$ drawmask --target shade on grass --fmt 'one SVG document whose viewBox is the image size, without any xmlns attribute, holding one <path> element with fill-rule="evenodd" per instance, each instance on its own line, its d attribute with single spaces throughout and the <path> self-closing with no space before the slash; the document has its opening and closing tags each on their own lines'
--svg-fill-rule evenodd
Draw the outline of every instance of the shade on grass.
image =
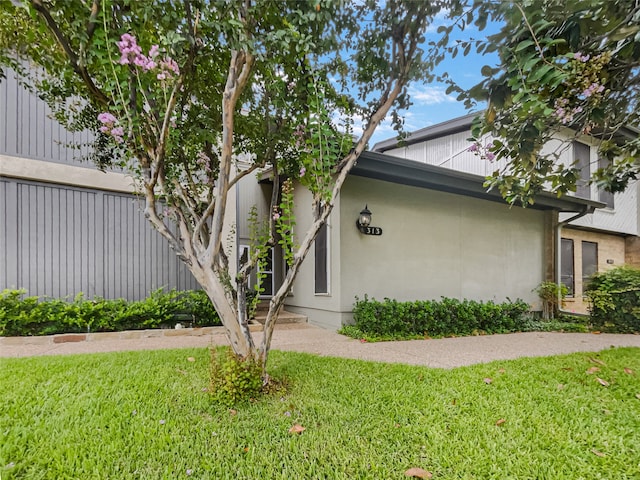
<svg viewBox="0 0 640 480">
<path fill-rule="evenodd" d="M 287 380 L 289 390 L 237 406 L 235 412 L 212 404 L 207 393 L 209 352 L 205 349 L 120 353 L 0 360 L 0 474 L 3 479 L 112 479 L 209 478 L 213 479 L 402 478 L 409 467 L 420 467 L 433 473 L 433 478 L 454 479 L 518 478 L 555 479 L 640 478 L 640 349 L 626 348 L 591 354 L 517 360 L 446 370 L 318 357 L 305 354 L 272 352 L 271 374 Z M 288 433 L 294 423 L 307 428 L 300 434 Z"/>
</svg>

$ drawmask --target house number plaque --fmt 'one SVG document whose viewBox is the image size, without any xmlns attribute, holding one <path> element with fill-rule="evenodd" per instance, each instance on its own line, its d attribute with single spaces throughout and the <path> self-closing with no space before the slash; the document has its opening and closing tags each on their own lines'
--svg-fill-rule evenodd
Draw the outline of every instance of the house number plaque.
<svg viewBox="0 0 640 480">
<path fill-rule="evenodd" d="M 363 227 L 361 230 L 362 233 L 366 235 L 371 235 L 378 236 L 382 235 L 382 228 L 378 227 L 373 227 L 369 226 L 367 227 Z"/>
</svg>

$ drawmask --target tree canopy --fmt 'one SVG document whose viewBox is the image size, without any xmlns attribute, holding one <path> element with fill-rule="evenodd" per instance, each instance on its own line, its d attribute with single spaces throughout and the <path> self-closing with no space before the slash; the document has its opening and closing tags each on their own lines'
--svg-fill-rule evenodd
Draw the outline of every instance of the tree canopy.
<svg viewBox="0 0 640 480">
<path fill-rule="evenodd" d="M 18 72 L 24 82 L 34 87 L 69 128 L 89 128 L 96 133 L 92 156 L 103 169 L 116 164 L 137 175 L 146 217 L 167 240 L 211 298 L 237 355 L 254 357 L 265 365 L 274 324 L 299 268 L 322 225 L 326 222 L 346 177 L 386 113 L 408 106 L 407 85 L 414 80 L 430 80 L 433 63 L 441 53 L 423 51 L 425 29 L 439 12 L 460 13 L 462 6 L 458 0 L 421 1 L 403 0 L 347 2 L 330 0 L 91 0 L 26 0 L 22 3 L 0 0 L 0 61 Z M 226 236 L 225 216 L 231 190 L 243 178 L 268 167 L 273 185 L 269 219 L 253 219 L 256 245 L 248 261 L 235 270 Z M 279 243 L 289 264 L 285 280 L 270 302 L 264 337 L 259 349 L 254 343 L 247 322 L 246 292 L 249 275 L 270 248 Z M 294 233 L 293 181 L 311 190 L 313 223 L 307 232 Z M 364 118 L 363 130 L 355 134 L 352 118 Z"/>
<path fill-rule="evenodd" d="M 566 144 L 553 151 L 542 150 L 551 138 L 565 137 L 571 140 L 587 134 L 597 140 L 598 154 L 607 166 L 596 171 L 593 180 L 613 193 L 621 191 L 640 174 L 640 141 L 637 129 L 640 125 L 640 5 L 637 0 L 608 1 L 604 0 L 528 0 L 512 2 L 474 2 L 474 23 L 483 28 L 489 20 L 501 24 L 499 31 L 483 40 L 453 47 L 498 53 L 500 62 L 497 66 L 485 66 L 482 71 L 484 80 L 468 92 L 459 91 L 470 107 L 488 100 L 485 112 L 474 125 L 473 134 L 477 141 L 488 136 L 492 139 L 490 144 L 475 146 L 490 161 L 506 160 L 506 167 L 496 170 L 486 185 L 498 188 L 509 202 L 532 203 L 536 193 L 548 188 L 560 194 L 575 190 L 579 174 L 576 165 L 558 163 L 559 152 Z"/>
</svg>

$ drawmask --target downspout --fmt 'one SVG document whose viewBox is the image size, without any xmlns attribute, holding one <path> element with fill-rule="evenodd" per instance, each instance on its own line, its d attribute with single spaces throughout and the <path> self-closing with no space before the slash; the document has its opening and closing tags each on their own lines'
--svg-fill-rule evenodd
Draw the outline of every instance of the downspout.
<svg viewBox="0 0 640 480">
<path fill-rule="evenodd" d="M 563 227 L 569 223 L 594 212 L 596 207 L 592 206 L 585 206 L 583 210 L 577 214 L 563 221 L 559 222 L 556 226 L 556 250 L 555 255 L 556 263 L 555 267 L 557 290 L 557 307 L 558 313 L 572 314 L 576 313 L 567 311 L 562 308 L 562 298 L 561 289 L 562 285 L 561 276 L 561 231 Z"/>
</svg>

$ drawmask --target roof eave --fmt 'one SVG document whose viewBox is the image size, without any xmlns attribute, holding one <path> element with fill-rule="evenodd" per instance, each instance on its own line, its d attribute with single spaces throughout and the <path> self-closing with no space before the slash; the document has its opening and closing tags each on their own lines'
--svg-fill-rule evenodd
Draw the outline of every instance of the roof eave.
<svg viewBox="0 0 640 480">
<path fill-rule="evenodd" d="M 474 118 L 482 112 L 476 112 L 452 119 L 438 124 L 423 128 L 407 134 L 406 138 L 400 141 L 395 137 L 384 140 L 377 143 L 373 146 L 372 151 L 381 153 L 391 149 L 398 148 L 399 146 L 408 145 L 447 135 L 461 132 L 470 129 Z"/>
<path fill-rule="evenodd" d="M 485 180 L 482 176 L 467 173 L 374 152 L 366 151 L 360 157 L 357 164 L 350 173 L 353 175 L 422 188 L 467 196 L 507 204 L 499 193 L 493 190 L 487 191 L 483 184 Z M 591 200 L 568 196 L 560 197 L 546 192 L 536 196 L 535 203 L 528 208 L 543 210 L 557 210 L 561 212 L 576 212 L 591 211 L 605 206 L 605 204 Z"/>
</svg>

